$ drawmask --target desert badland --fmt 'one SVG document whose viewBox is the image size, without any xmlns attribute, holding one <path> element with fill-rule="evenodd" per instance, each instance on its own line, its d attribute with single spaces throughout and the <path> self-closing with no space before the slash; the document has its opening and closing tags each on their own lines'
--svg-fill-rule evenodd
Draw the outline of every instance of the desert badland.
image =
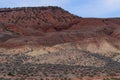
<svg viewBox="0 0 120 80">
<path fill-rule="evenodd" d="M 51 6 L 47 7 L 34 7 L 12 8 L 8 8 L 0 9 L 0 76 L 1 80 L 120 80 L 120 18 L 85 18 L 74 15 L 63 9 L 59 7 L 54 7 Z"/>
</svg>

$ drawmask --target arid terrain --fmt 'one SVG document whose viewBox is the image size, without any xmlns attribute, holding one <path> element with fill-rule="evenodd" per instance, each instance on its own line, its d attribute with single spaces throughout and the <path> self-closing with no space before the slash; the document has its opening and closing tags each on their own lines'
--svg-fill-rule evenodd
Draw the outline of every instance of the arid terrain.
<svg viewBox="0 0 120 80">
<path fill-rule="evenodd" d="M 4 8 L 0 9 L 0 80 L 120 80 L 120 18 L 85 18 L 74 15 L 63 9 L 59 7 L 54 7 L 50 6 L 48 7 L 35 7 L 9 8 Z"/>
</svg>

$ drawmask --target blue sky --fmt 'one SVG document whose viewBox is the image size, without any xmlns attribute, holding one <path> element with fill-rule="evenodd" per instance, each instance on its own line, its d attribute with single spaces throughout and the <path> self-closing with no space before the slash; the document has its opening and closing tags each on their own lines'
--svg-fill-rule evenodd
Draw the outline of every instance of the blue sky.
<svg viewBox="0 0 120 80">
<path fill-rule="evenodd" d="M 28 7 L 37 6 L 57 6 L 61 7 L 70 12 L 76 15 L 83 17 L 97 17 L 101 18 L 114 17 L 120 17 L 120 0 L 0 0 L 0 8 L 4 8 L 8 7 L 6 8 L 11 7 L 9 8 L 18 7 L 26 7 L 30 6 Z"/>
</svg>

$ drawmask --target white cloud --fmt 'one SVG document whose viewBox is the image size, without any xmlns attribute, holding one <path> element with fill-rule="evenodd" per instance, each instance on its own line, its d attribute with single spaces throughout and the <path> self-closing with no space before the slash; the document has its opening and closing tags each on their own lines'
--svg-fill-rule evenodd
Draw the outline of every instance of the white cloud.
<svg viewBox="0 0 120 80">
<path fill-rule="evenodd" d="M 101 0 L 104 2 L 104 6 L 108 8 L 110 9 L 108 10 L 112 10 L 110 11 L 115 10 L 116 10 L 120 9 L 120 0 Z"/>
<path fill-rule="evenodd" d="M 111 5 L 114 6 L 112 5 L 116 6 L 117 5 L 118 6 L 120 2 L 120 0 L 102 0 L 106 5 L 111 6 Z"/>
<path fill-rule="evenodd" d="M 84 16 L 99 17 L 97 16 L 102 17 L 109 16 L 109 14 L 119 11 L 120 11 L 120 0 L 93 0 L 93 2 L 91 2 L 87 3 L 87 2 L 83 5 L 78 5 L 72 8 L 73 11 L 71 11 L 80 16 L 86 17 Z"/>
</svg>

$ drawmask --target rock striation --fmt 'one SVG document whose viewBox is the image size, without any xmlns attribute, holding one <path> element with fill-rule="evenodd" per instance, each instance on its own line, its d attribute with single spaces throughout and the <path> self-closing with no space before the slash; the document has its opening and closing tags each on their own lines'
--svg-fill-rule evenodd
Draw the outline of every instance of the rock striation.
<svg viewBox="0 0 120 80">
<path fill-rule="evenodd" d="M 65 80 L 62 78 L 66 78 L 74 80 L 82 80 L 81 77 L 84 80 L 89 80 L 85 77 L 87 77 L 92 80 L 94 80 L 90 78 L 92 76 L 94 76 L 95 80 L 97 80 L 97 76 L 101 76 L 101 80 L 104 78 L 108 78 L 108 75 L 113 77 L 113 75 L 115 79 L 116 77 L 120 79 L 120 18 L 85 18 L 79 17 L 70 13 L 67 11 L 59 7 L 53 6 L 55 7 L 49 6 L 47 7 L 30 7 L 16 8 L 12 8 L 0 9 L 0 67 L 0 74 L 0 78 L 10 79 L 35 80 L 33 79 L 38 80 L 41 78 L 41 80 L 48 78 L 51 80 L 57 77 L 58 79 L 59 80 Z M 8 66 L 10 66 L 10 70 Z"/>
</svg>

